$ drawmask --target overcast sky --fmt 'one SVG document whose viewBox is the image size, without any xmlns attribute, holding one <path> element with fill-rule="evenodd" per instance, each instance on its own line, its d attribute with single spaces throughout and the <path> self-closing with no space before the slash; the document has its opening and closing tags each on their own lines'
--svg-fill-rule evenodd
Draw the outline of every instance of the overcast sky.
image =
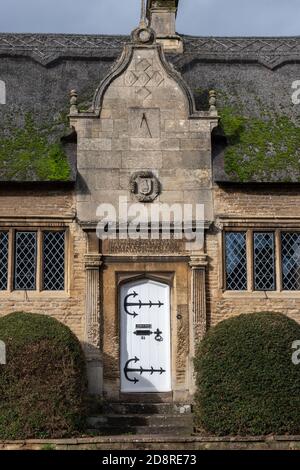
<svg viewBox="0 0 300 470">
<path fill-rule="evenodd" d="M 128 34 L 137 25 L 140 9 L 140 0 L 0 0 L 0 32 L 82 33 L 101 34 Z M 235 36 L 252 35 L 264 36 L 277 35 L 300 35 L 300 0 L 180 0 L 179 12 L 177 22 L 177 32 L 195 35 Z"/>
</svg>

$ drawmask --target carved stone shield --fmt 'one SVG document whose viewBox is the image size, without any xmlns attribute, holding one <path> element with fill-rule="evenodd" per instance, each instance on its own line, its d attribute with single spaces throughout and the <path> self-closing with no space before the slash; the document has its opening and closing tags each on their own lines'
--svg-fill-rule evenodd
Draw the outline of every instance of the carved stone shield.
<svg viewBox="0 0 300 470">
<path fill-rule="evenodd" d="M 154 174 L 150 171 L 141 171 L 133 174 L 130 180 L 130 187 L 131 193 L 135 195 L 136 199 L 140 202 L 153 202 L 160 193 L 160 185 L 158 180 Z"/>
<path fill-rule="evenodd" d="M 152 180 L 149 178 L 140 178 L 140 180 L 138 183 L 139 188 L 139 192 L 143 195 L 148 196 L 152 191 Z"/>
</svg>

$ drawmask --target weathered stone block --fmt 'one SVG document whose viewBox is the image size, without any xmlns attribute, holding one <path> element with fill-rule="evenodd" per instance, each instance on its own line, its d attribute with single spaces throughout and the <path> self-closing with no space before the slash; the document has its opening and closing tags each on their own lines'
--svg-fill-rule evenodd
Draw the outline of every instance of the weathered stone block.
<svg viewBox="0 0 300 470">
<path fill-rule="evenodd" d="M 81 151 L 78 156 L 77 165 L 79 170 L 84 169 L 101 169 L 116 168 L 120 168 L 121 164 L 121 152 L 119 151 L 110 152 L 106 151 Z"/>
<path fill-rule="evenodd" d="M 111 139 L 103 139 L 97 138 L 99 139 L 94 139 L 82 138 L 78 143 L 78 149 L 79 151 L 84 150 L 91 150 L 89 151 L 98 150 L 104 150 L 108 151 L 112 149 L 112 146 Z"/>
<path fill-rule="evenodd" d="M 114 133 L 116 134 L 120 137 L 128 137 L 128 120 L 126 119 L 115 119 L 114 122 Z"/>
<path fill-rule="evenodd" d="M 94 188 L 97 190 L 107 189 L 112 191 L 120 189 L 119 188 L 119 171 L 117 170 L 111 170 L 107 169 L 102 171 L 97 170 L 97 172 L 95 172 L 95 184 Z"/>
<path fill-rule="evenodd" d="M 111 119 L 102 119 L 101 121 L 102 127 L 102 131 L 105 132 L 113 132 L 114 125 L 114 121 Z"/>
<path fill-rule="evenodd" d="M 189 121 L 187 120 L 165 120 L 165 129 L 163 129 L 167 132 L 174 132 L 178 133 L 185 132 L 189 132 Z"/>
<path fill-rule="evenodd" d="M 207 143 L 202 139 L 192 139 L 188 138 L 190 139 L 180 139 L 180 148 L 183 150 L 188 150 L 205 149 L 207 148 L 205 144 Z"/>
<path fill-rule="evenodd" d="M 144 152 L 131 150 L 133 151 L 126 151 L 122 152 L 122 168 L 143 169 L 158 169 L 162 168 L 162 151 L 150 151 Z"/>
<path fill-rule="evenodd" d="M 123 137 L 119 138 L 114 138 L 112 141 L 112 152 L 124 150 L 129 150 L 129 138 L 127 137 Z"/>
<path fill-rule="evenodd" d="M 135 138 L 131 137 L 130 140 L 130 149 L 135 150 L 160 150 L 161 146 L 161 142 L 160 139 L 148 138 Z"/>
<path fill-rule="evenodd" d="M 175 204 L 180 203 L 178 204 L 183 204 L 184 202 L 184 192 L 176 189 L 174 190 L 163 190 L 158 200 L 162 203 Z M 174 185 L 173 188 L 176 188 L 176 185 Z"/>
</svg>

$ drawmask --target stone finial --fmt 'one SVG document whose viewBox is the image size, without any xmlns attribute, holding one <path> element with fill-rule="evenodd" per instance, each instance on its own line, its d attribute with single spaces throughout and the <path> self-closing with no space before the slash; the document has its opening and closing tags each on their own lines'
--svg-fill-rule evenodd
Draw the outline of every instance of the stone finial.
<svg viewBox="0 0 300 470">
<path fill-rule="evenodd" d="M 146 7 L 145 0 L 141 0 L 141 17 L 139 25 L 132 33 L 132 39 L 134 43 L 141 44 L 152 44 L 155 40 L 155 34 L 153 30 L 148 26 L 148 21 L 146 15 Z"/>
<path fill-rule="evenodd" d="M 216 99 L 217 95 L 215 90 L 210 90 L 209 93 L 209 111 L 211 112 L 215 112 L 217 111 L 216 104 Z"/>
<path fill-rule="evenodd" d="M 148 24 L 148 22 L 146 18 L 146 8 L 145 1 L 143 0 L 141 0 L 141 14 L 140 25 L 139 23 L 140 28 L 147 28 Z"/>
<path fill-rule="evenodd" d="M 78 100 L 78 95 L 76 90 L 74 89 L 70 91 L 70 114 L 78 114 L 79 111 L 78 110 L 77 104 Z"/>
</svg>

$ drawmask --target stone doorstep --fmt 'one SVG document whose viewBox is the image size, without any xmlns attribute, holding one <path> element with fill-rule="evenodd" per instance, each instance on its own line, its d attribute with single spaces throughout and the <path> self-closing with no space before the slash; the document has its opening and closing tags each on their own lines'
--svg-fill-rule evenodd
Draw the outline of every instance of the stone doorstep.
<svg viewBox="0 0 300 470">
<path fill-rule="evenodd" d="M 114 403 L 110 402 L 103 405 L 103 415 L 115 414 L 124 415 L 124 416 L 137 414 L 138 415 L 150 415 L 161 414 L 178 416 L 189 415 L 192 413 L 192 407 L 190 404 L 170 403 L 159 403 L 153 402 L 145 403 L 138 402 L 140 403 L 131 402 L 121 403 L 123 402 Z"/>
<path fill-rule="evenodd" d="M 88 429 L 94 436 L 101 435 L 105 436 L 112 435 L 127 434 L 136 435 L 157 434 L 161 435 L 182 436 L 190 436 L 192 433 L 194 428 L 193 423 L 193 417 L 192 413 L 180 413 L 173 410 L 172 414 L 147 413 L 147 410 L 143 410 L 144 412 L 140 414 L 135 413 L 129 414 L 108 413 L 97 416 L 92 416 L 87 419 Z"/>
</svg>

